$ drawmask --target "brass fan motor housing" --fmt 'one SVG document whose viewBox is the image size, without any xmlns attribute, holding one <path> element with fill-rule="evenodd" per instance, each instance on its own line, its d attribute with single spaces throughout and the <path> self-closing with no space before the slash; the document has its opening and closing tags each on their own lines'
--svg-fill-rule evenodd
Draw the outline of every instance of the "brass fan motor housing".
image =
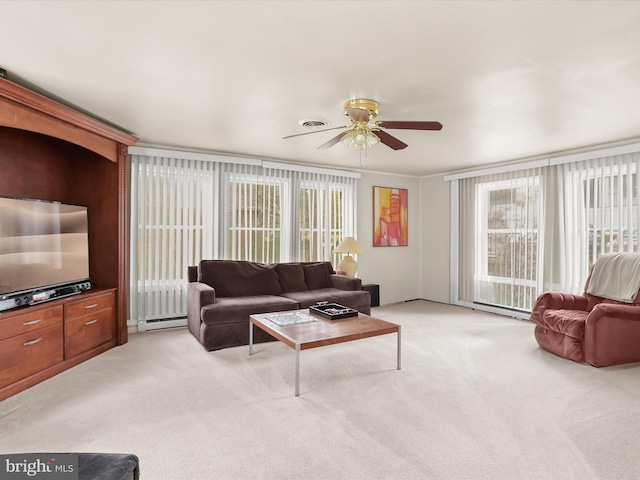
<svg viewBox="0 0 640 480">
<path fill-rule="evenodd" d="M 369 99 L 355 99 L 347 101 L 344 105 L 343 110 L 344 115 L 349 118 L 350 116 L 347 109 L 358 109 L 362 110 L 367 111 L 370 120 L 378 116 L 379 110 L 379 105 L 376 101 Z"/>
</svg>

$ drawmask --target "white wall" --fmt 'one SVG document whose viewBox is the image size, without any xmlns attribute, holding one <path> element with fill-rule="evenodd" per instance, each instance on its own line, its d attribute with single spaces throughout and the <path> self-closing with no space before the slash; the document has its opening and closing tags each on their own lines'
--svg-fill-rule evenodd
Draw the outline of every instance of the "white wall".
<svg viewBox="0 0 640 480">
<path fill-rule="evenodd" d="M 365 252 L 357 256 L 358 266 L 357 277 L 361 278 L 364 284 L 372 283 L 380 285 L 380 305 L 421 298 L 419 257 L 421 249 L 420 190 L 420 178 L 363 172 L 358 188 L 358 219 L 356 239 Z M 408 247 L 373 247 L 373 186 L 408 189 Z"/>
<path fill-rule="evenodd" d="M 450 223 L 450 182 L 445 182 L 443 176 L 424 177 L 420 181 L 421 203 L 421 255 L 420 259 L 421 285 L 420 298 L 446 303 L 450 302 L 450 254 L 451 246 Z"/>
<path fill-rule="evenodd" d="M 365 252 L 357 256 L 358 266 L 357 277 L 361 278 L 364 284 L 372 283 L 380 285 L 380 301 L 382 305 L 420 298 L 449 304 L 450 254 L 450 184 L 441 176 L 420 178 L 363 172 L 358 188 L 358 220 L 356 237 Z M 409 241 L 407 247 L 373 247 L 373 186 L 378 186 L 408 189 L 408 218 Z"/>
</svg>

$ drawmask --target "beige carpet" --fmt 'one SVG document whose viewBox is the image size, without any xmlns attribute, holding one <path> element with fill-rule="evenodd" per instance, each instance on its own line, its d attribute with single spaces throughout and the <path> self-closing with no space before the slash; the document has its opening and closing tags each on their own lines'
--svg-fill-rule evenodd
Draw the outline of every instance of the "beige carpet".
<svg viewBox="0 0 640 480">
<path fill-rule="evenodd" d="M 128 343 L 0 403 L 0 453 L 51 451 L 68 452 L 91 451 L 135 453 L 140 457 L 143 480 L 218 479 L 640 479 L 640 364 L 599 369 L 561 359 L 539 349 L 530 323 L 435 303 L 417 301 L 374 309 L 374 315 L 403 325 L 402 371 L 396 371 L 396 336 L 389 335 L 301 352 L 301 397 L 294 397 L 294 351 L 279 343 L 258 344 L 255 355 L 249 358 L 247 346 L 207 353 L 184 328 L 133 335 Z"/>
</svg>

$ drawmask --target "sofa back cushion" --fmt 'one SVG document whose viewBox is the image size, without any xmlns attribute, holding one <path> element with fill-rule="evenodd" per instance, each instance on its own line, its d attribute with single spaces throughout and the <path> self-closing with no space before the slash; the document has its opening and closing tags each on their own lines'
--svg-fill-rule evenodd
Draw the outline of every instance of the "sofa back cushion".
<svg viewBox="0 0 640 480">
<path fill-rule="evenodd" d="M 308 290 L 308 286 L 305 282 L 305 277 L 303 265 L 299 263 L 279 263 L 281 264 L 276 264 L 275 269 L 277 273 L 279 282 L 283 292 L 295 292 Z"/>
<path fill-rule="evenodd" d="M 209 285 L 216 290 L 216 296 L 225 297 L 232 297 L 252 295 L 280 295 L 282 291 L 274 265 L 268 265 L 254 262 L 226 260 L 203 260 L 199 262 L 198 275 L 198 281 Z"/>
<path fill-rule="evenodd" d="M 310 290 L 333 287 L 330 276 L 334 272 L 330 262 L 322 262 L 320 263 L 311 263 L 303 264 L 304 275 L 306 284 Z"/>
</svg>

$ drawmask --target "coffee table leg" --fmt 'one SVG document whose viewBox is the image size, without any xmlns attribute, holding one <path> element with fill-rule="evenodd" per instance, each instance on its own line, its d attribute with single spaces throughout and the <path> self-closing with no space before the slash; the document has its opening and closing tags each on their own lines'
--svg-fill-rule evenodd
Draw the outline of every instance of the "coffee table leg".
<svg viewBox="0 0 640 480">
<path fill-rule="evenodd" d="M 299 366 L 300 348 L 300 344 L 296 342 L 295 347 L 296 354 L 295 369 L 295 396 L 299 398 Z"/>
<path fill-rule="evenodd" d="M 398 326 L 397 337 L 397 369 L 401 371 L 401 328 L 402 327 Z"/>
<path fill-rule="evenodd" d="M 249 335 L 249 355 L 251 356 L 253 353 L 253 336 L 254 330 L 253 322 L 250 321 L 249 324 L 250 324 Z"/>
</svg>

